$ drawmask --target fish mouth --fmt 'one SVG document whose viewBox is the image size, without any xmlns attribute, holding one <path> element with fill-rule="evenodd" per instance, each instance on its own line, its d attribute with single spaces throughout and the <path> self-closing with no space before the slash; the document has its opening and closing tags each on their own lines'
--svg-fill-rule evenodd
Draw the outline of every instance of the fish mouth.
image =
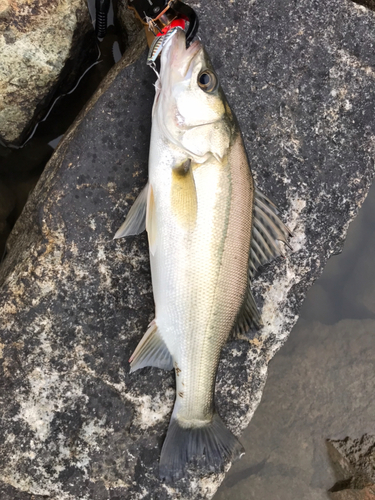
<svg viewBox="0 0 375 500">
<path fill-rule="evenodd" d="M 177 72 L 185 79 L 188 74 L 194 60 L 197 55 L 203 50 L 203 46 L 199 40 L 195 40 L 189 47 L 186 47 L 186 36 L 184 30 L 178 30 L 168 43 L 169 49 L 167 52 L 167 64 L 172 70 Z"/>
<path fill-rule="evenodd" d="M 186 52 L 190 52 L 190 57 L 188 61 L 186 72 L 185 71 L 184 78 L 186 78 L 187 77 L 189 72 L 191 75 L 192 69 L 192 65 L 194 60 L 199 53 L 203 50 L 203 46 L 199 40 L 195 40 L 186 50 L 188 51 Z"/>
</svg>

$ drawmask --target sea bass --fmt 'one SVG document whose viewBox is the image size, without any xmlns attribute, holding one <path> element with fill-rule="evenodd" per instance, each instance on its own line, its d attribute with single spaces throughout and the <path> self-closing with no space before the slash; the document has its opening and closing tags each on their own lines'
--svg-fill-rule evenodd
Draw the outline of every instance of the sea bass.
<svg viewBox="0 0 375 500">
<path fill-rule="evenodd" d="M 222 470 L 225 463 L 241 455 L 243 448 L 234 435 L 228 430 L 215 409 L 214 400 L 215 381 L 221 350 L 231 333 L 246 332 L 252 327 L 259 327 L 262 323 L 248 284 L 257 268 L 281 254 L 280 241 L 286 241 L 288 230 L 279 219 L 275 208 L 267 198 L 255 190 L 239 126 L 226 100 L 213 67 L 201 43 L 197 40 L 187 48 L 184 31 L 178 29 L 176 34 L 168 41 L 162 51 L 160 76 L 156 84 L 156 92 L 152 115 L 152 127 L 149 160 L 149 181 L 137 199 L 115 237 L 137 234 L 147 228 L 155 309 L 155 317 L 131 358 L 131 372 L 147 365 L 176 370 L 176 399 L 167 435 L 162 448 L 159 470 L 161 478 L 172 481 L 182 477 L 188 464 L 201 468 L 206 472 Z"/>
</svg>

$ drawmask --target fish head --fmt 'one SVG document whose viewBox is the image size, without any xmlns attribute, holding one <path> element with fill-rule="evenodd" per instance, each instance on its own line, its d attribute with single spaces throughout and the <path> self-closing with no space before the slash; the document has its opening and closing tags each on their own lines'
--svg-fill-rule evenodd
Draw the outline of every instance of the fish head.
<svg viewBox="0 0 375 500">
<path fill-rule="evenodd" d="M 205 50 L 200 41 L 195 41 L 187 48 L 184 30 L 178 30 L 174 36 L 168 41 L 162 52 L 160 76 L 156 86 L 157 90 L 153 111 L 153 115 L 167 140 L 185 150 L 199 163 L 204 162 L 210 154 L 218 159 L 223 158 L 229 146 L 233 125 L 233 118 L 219 83 L 218 77 Z"/>
</svg>

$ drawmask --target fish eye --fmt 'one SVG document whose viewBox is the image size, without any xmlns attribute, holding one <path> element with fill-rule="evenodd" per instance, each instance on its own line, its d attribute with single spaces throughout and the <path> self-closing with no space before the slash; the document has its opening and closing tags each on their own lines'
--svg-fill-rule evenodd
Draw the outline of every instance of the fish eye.
<svg viewBox="0 0 375 500">
<path fill-rule="evenodd" d="M 215 73 L 210 70 L 206 69 L 203 69 L 199 74 L 197 80 L 197 82 L 200 88 L 204 91 L 210 93 L 216 90 L 218 83 L 218 79 Z"/>
</svg>

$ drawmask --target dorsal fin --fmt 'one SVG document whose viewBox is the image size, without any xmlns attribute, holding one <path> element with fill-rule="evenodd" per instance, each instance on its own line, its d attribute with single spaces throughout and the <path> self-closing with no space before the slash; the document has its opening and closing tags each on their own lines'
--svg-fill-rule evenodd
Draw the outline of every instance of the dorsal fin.
<svg viewBox="0 0 375 500">
<path fill-rule="evenodd" d="M 253 219 L 253 225 L 251 247 L 249 259 L 249 275 L 252 279 L 259 267 L 266 264 L 284 253 L 282 243 L 290 247 L 287 240 L 292 234 L 290 230 L 284 224 L 278 216 L 278 211 L 275 205 L 262 193 L 255 189 Z"/>
<path fill-rule="evenodd" d="M 244 335 L 251 330 L 256 330 L 263 326 L 260 314 L 255 303 L 250 287 L 250 280 L 246 291 L 246 295 L 242 306 L 239 312 L 236 320 L 235 325 L 230 336 L 235 338 L 240 335 Z"/>
<path fill-rule="evenodd" d="M 255 190 L 254 200 L 253 221 L 252 237 L 250 250 L 248 271 L 249 281 L 243 304 L 238 314 L 231 336 L 245 335 L 249 330 L 259 329 L 263 325 L 260 314 L 256 306 L 250 287 L 250 282 L 260 267 L 271 261 L 275 258 L 283 254 L 283 250 L 282 243 L 288 246 L 287 238 L 292 235 L 291 231 L 285 226 L 278 216 L 278 211 L 275 205 L 259 191 Z"/>
</svg>

